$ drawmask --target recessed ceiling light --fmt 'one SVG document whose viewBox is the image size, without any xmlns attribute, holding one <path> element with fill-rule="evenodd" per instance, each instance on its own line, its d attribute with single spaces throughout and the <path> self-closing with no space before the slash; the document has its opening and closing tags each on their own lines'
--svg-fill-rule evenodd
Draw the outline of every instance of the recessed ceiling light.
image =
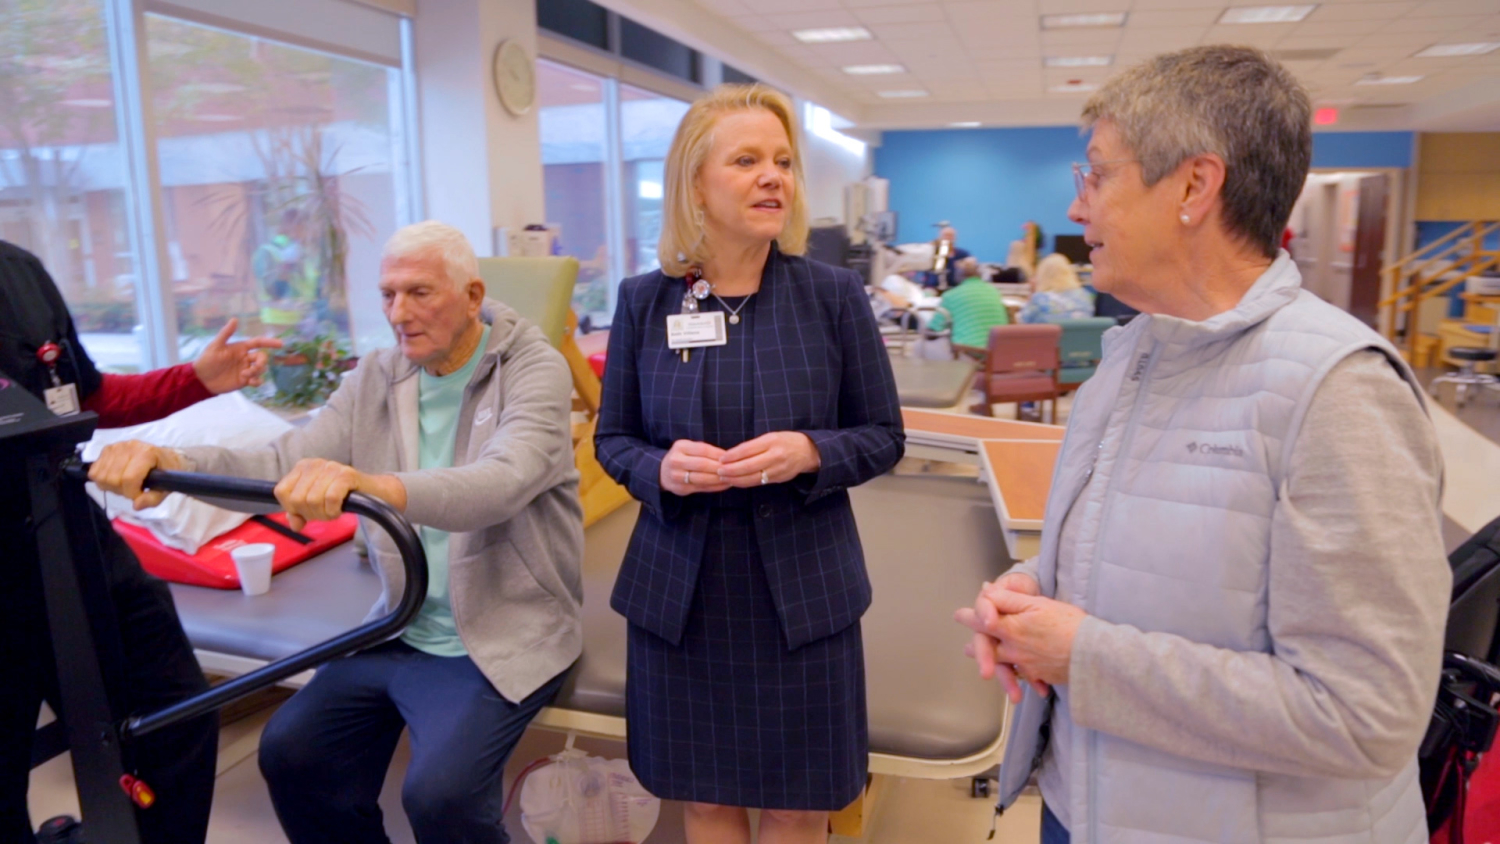
<svg viewBox="0 0 1500 844">
<path fill-rule="evenodd" d="M 1083 27 L 1120 27 L 1124 25 L 1128 14 L 1124 12 L 1104 13 L 1055 14 L 1041 16 L 1041 29 L 1049 29 Z"/>
<path fill-rule="evenodd" d="M 1318 7 L 1314 5 L 1296 5 L 1294 6 L 1255 6 L 1233 7 L 1226 10 L 1217 21 L 1221 24 L 1260 24 L 1300 22 Z"/>
<path fill-rule="evenodd" d="M 981 122 L 975 121 L 963 121 L 961 122 L 954 122 L 949 124 L 950 127 L 955 128 L 976 128 L 982 126 Z"/>
<path fill-rule="evenodd" d="M 108 99 L 90 98 L 76 98 L 59 101 L 59 105 L 81 108 L 111 108 L 113 105 L 113 101 Z"/>
<path fill-rule="evenodd" d="M 1083 93 L 1092 92 L 1098 90 L 1099 85 L 1095 83 L 1087 83 L 1074 81 L 1059 85 L 1051 86 L 1048 91 L 1055 93 Z"/>
<path fill-rule="evenodd" d="M 1062 56 L 1060 57 L 1046 57 L 1045 62 L 1046 67 L 1061 68 L 1092 67 L 1102 67 L 1112 65 L 1113 56 Z"/>
<path fill-rule="evenodd" d="M 874 64 L 872 65 L 860 65 L 846 66 L 842 68 L 844 73 L 852 75 L 867 75 L 896 74 L 906 72 L 906 68 L 899 64 Z"/>
<path fill-rule="evenodd" d="M 878 96 L 891 99 L 908 98 L 917 98 L 930 96 L 926 90 L 914 90 L 900 90 L 882 91 L 878 92 Z"/>
<path fill-rule="evenodd" d="M 867 40 L 871 40 L 873 36 L 869 30 L 862 27 L 834 27 L 830 28 L 804 29 L 791 32 L 793 37 L 805 43 L 828 43 Z"/>
<path fill-rule="evenodd" d="M 1443 44 L 1431 46 L 1417 53 L 1413 57 L 1455 57 L 1487 54 L 1500 48 L 1500 43 L 1489 42 L 1481 43 Z"/>
<path fill-rule="evenodd" d="M 1369 75 L 1356 81 L 1354 84 L 1359 85 L 1396 85 L 1413 84 L 1425 78 L 1419 75 L 1403 76 L 1391 76 Z"/>
</svg>

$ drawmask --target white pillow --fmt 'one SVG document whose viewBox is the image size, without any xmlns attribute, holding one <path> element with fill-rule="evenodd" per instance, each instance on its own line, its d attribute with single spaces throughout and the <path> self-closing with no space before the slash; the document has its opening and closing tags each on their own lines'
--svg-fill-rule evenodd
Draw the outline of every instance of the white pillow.
<svg viewBox="0 0 1500 844">
<path fill-rule="evenodd" d="M 99 430 L 83 448 L 83 460 L 92 462 L 109 443 L 133 439 L 168 447 L 207 445 L 241 449 L 265 445 L 292 428 L 290 423 L 235 391 L 199 403 L 160 420 L 132 427 Z M 87 486 L 90 495 L 104 508 L 111 519 L 118 517 L 147 528 L 164 545 L 195 554 L 203 544 L 249 519 L 248 514 L 223 509 L 180 494 L 171 494 L 157 507 L 136 511 L 129 500 L 117 495 L 103 493 L 92 483 Z"/>
</svg>

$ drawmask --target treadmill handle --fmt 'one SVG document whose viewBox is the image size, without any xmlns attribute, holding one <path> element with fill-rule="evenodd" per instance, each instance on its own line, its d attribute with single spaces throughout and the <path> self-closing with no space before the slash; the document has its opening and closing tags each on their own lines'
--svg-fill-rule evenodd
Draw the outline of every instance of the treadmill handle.
<svg viewBox="0 0 1500 844">
<path fill-rule="evenodd" d="M 393 638 L 415 617 L 427 595 L 428 579 L 427 560 L 417 532 L 404 516 L 384 501 L 358 492 L 349 494 L 342 509 L 368 518 L 387 531 L 400 553 L 405 574 L 405 587 L 396 609 L 388 615 L 362 625 L 329 640 L 221 684 L 204 692 L 150 714 L 128 718 L 121 728 L 121 739 L 133 739 L 199 716 L 271 686 L 288 677 Z M 218 498 L 264 504 L 277 504 L 273 482 L 194 473 L 153 470 L 146 477 L 145 488 L 183 493 L 190 496 Z M 74 461 L 63 471 L 69 479 L 86 482 L 90 464 Z"/>
</svg>

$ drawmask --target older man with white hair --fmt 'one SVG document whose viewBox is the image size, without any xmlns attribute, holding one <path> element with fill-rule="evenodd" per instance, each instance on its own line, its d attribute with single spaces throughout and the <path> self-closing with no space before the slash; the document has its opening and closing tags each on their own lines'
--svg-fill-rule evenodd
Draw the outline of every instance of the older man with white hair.
<svg viewBox="0 0 1500 844">
<path fill-rule="evenodd" d="M 297 528 L 307 520 L 335 519 L 347 494 L 356 491 L 384 499 L 419 526 L 431 576 L 427 596 L 417 618 L 397 640 L 327 665 L 272 717 L 261 740 L 260 764 L 281 822 L 291 842 L 387 842 L 377 799 L 402 727 L 410 727 L 412 755 L 401 798 L 417 839 L 424 842 L 504 842 L 501 785 L 504 765 L 527 724 L 555 693 L 580 652 L 582 518 L 570 438 L 571 379 L 565 362 L 537 327 L 500 302 L 486 299 L 472 247 L 456 228 L 430 221 L 403 228 L 385 245 L 379 289 L 398 347 L 367 354 L 313 421 L 261 449 L 163 449 L 134 441 L 109 447 L 92 467 L 91 479 L 148 507 L 162 495 L 141 490 L 146 473 L 156 467 L 277 480 L 277 496 Z M 388 613 L 403 591 L 400 558 L 382 531 L 373 530 L 371 550 L 386 589 L 371 616 Z"/>
</svg>

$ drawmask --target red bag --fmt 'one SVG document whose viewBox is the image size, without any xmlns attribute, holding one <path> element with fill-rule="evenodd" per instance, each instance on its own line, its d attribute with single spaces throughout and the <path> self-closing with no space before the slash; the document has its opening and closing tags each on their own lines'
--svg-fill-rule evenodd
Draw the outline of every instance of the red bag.
<svg viewBox="0 0 1500 844">
<path fill-rule="evenodd" d="M 144 569 L 153 575 L 172 582 L 223 589 L 238 589 L 240 583 L 230 551 L 245 544 L 266 543 L 276 546 L 272 569 L 275 574 L 351 539 L 357 527 L 358 517 L 347 513 L 335 520 L 308 522 L 299 533 L 313 541 L 304 543 L 254 520 L 247 522 L 205 543 L 195 555 L 162 545 L 146 528 L 117 519 L 113 523 L 115 529 L 138 556 Z M 265 517 L 290 533 L 285 512 Z"/>
</svg>

